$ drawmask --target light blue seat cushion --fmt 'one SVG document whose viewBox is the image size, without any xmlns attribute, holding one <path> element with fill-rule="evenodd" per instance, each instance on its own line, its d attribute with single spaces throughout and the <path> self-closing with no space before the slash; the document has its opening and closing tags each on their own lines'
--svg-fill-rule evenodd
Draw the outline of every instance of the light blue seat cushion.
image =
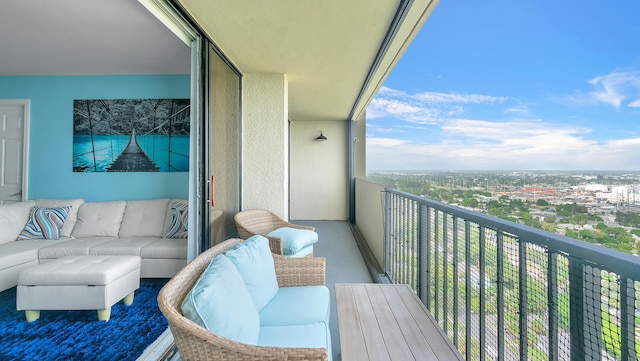
<svg viewBox="0 0 640 361">
<path fill-rule="evenodd" d="M 311 244 L 302 249 L 298 252 L 293 254 L 286 254 L 287 257 L 294 258 L 303 258 L 313 253 L 313 244 Z"/>
<path fill-rule="evenodd" d="M 328 359 L 332 361 L 331 337 L 328 325 L 323 322 L 313 324 L 281 326 L 264 326 L 260 327 L 260 332 L 258 342 L 258 346 L 286 347 L 299 348 L 326 348 L 328 353 Z"/>
<path fill-rule="evenodd" d="M 318 234 L 315 232 L 310 230 L 298 229 L 286 227 L 282 227 L 268 233 L 267 236 L 277 237 L 282 239 L 283 249 L 283 254 L 286 256 L 294 255 L 311 245 L 312 245 L 318 241 Z"/>
<path fill-rule="evenodd" d="M 218 255 L 213 259 L 184 300 L 181 307 L 183 315 L 201 326 L 206 328 L 212 332 L 229 339 L 236 341 L 255 345 L 258 341 L 260 322 L 258 312 L 237 268 L 225 255 Z"/>
<path fill-rule="evenodd" d="M 329 289 L 324 286 L 301 286 L 299 287 L 282 287 L 267 305 L 259 312 L 260 324 L 262 326 L 301 325 L 322 322 L 329 323 L 330 305 L 330 296 Z"/>
<path fill-rule="evenodd" d="M 228 250 L 224 253 L 237 268 L 249 292 L 258 311 L 268 304 L 271 299 L 275 296 L 279 288 L 276 276 L 273 258 L 269 245 L 268 239 L 260 235 L 256 235 L 251 237 Z"/>
</svg>

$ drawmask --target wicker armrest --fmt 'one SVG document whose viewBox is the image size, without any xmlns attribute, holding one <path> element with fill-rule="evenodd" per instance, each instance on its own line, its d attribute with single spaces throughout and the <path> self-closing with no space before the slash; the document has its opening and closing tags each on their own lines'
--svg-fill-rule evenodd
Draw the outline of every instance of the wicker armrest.
<svg viewBox="0 0 640 361">
<path fill-rule="evenodd" d="M 284 251 L 282 239 L 278 237 L 266 236 L 265 236 L 269 241 L 269 246 L 271 250 L 271 252 L 275 254 L 282 255 Z"/>
<path fill-rule="evenodd" d="M 315 231 L 315 228 L 312 226 L 299 225 L 290 223 L 286 223 L 288 224 L 282 227 L 296 228 L 294 229 L 308 230 Z"/>
<path fill-rule="evenodd" d="M 280 287 L 306 286 L 317 285 L 326 285 L 326 262 L 324 258 L 320 257 L 315 257 L 293 258 L 275 254 L 273 255 L 278 283 Z"/>
</svg>

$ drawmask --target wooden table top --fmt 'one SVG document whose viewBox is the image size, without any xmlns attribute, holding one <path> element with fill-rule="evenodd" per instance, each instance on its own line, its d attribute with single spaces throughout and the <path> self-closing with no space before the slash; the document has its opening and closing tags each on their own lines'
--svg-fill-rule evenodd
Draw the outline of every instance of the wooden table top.
<svg viewBox="0 0 640 361">
<path fill-rule="evenodd" d="M 422 360 L 465 360 L 445 334 L 412 289 L 407 284 L 336 284 L 335 289 L 342 361 L 367 360 Z"/>
</svg>

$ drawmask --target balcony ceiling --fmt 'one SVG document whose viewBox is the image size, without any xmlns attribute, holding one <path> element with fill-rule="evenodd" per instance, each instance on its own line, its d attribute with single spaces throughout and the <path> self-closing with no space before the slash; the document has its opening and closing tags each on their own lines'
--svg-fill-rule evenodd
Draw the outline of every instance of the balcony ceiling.
<svg viewBox="0 0 640 361">
<path fill-rule="evenodd" d="M 437 1 L 422 0 L 414 1 L 406 13 L 402 29 L 396 37 L 373 81 L 365 90 L 363 100 L 356 105 L 359 94 L 401 2 L 397 0 L 274 0 L 266 1 L 244 0 L 178 0 L 182 5 L 231 61 L 244 73 L 285 73 L 289 82 L 289 116 L 291 120 L 347 120 L 355 104 L 356 113 L 362 110 L 372 97 L 413 36 L 418 32 Z"/>
</svg>

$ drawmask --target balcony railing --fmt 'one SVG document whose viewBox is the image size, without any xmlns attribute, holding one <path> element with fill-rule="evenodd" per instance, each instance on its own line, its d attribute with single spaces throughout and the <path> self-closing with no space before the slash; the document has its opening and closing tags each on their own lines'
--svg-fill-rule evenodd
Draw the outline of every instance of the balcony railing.
<svg viewBox="0 0 640 361">
<path fill-rule="evenodd" d="M 391 189 L 384 189 L 385 238 L 384 271 L 393 282 L 410 284 L 445 331 L 467 360 L 636 360 L 640 350 L 640 259 L 634 256 L 432 200 Z"/>
</svg>

